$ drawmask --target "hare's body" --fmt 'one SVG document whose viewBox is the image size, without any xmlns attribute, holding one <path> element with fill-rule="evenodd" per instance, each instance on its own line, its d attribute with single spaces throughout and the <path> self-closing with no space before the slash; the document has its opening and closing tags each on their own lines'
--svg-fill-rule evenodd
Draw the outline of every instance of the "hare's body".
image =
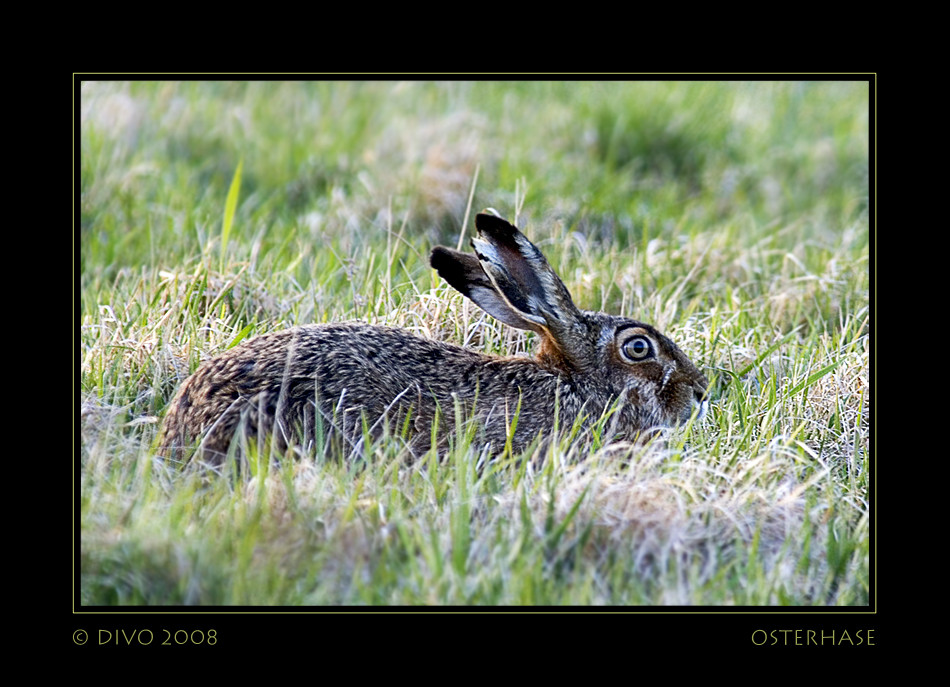
<svg viewBox="0 0 950 687">
<path fill-rule="evenodd" d="M 400 329 L 356 323 L 301 326 L 261 336 L 206 362 L 181 388 L 165 422 L 164 446 L 186 445 L 196 437 L 204 437 L 203 451 L 224 456 L 240 422 L 252 437 L 275 431 L 281 447 L 294 437 L 304 441 L 312 439 L 318 424 L 327 430 L 332 426 L 354 441 L 363 435 L 364 421 L 375 434 L 385 425 L 400 433 L 408 417 L 408 434 L 415 443 L 427 445 L 437 414 L 444 434 L 453 427 L 456 401 L 467 414 L 474 411 L 488 441 L 504 446 L 507 428 L 520 404 L 519 426 L 534 427 L 551 413 L 547 409 L 561 384 L 565 400 L 571 398 L 559 376 L 527 358 L 503 359 L 420 337 Z M 516 436 L 527 436 L 524 428 Z M 565 410 L 572 418 L 578 413 Z"/>
<path fill-rule="evenodd" d="M 169 454 L 198 440 L 205 456 L 219 461 L 240 429 L 249 437 L 273 436 L 280 446 L 307 441 L 333 427 L 354 442 L 367 430 L 376 435 L 385 427 L 409 438 L 411 446 L 428 447 L 434 427 L 440 439 L 453 432 L 457 406 L 478 425 L 479 439 L 499 450 L 510 436 L 515 450 L 525 447 L 540 434 L 550 437 L 556 427 L 570 429 L 578 419 L 587 424 L 613 408 L 612 427 L 621 435 L 684 421 L 704 398 L 707 381 L 675 344 L 646 323 L 576 309 L 562 283 L 537 249 L 511 225 L 491 215 L 478 215 L 477 257 L 442 247 L 433 250 L 432 263 L 445 280 L 502 322 L 541 334 L 540 350 L 534 358 L 497 357 L 420 337 L 400 329 L 355 323 L 303 326 L 257 337 L 202 364 L 182 387 L 170 405 L 162 431 L 162 449 Z"/>
</svg>

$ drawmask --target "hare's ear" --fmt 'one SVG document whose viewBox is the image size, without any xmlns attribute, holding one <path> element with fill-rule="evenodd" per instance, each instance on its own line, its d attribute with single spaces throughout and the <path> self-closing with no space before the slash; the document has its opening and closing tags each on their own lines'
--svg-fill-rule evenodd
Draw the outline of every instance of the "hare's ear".
<svg viewBox="0 0 950 687">
<path fill-rule="evenodd" d="M 479 237 L 472 241 L 481 268 L 505 303 L 522 319 L 535 325 L 529 328 L 547 335 L 566 353 L 574 347 L 571 343 L 575 338 L 579 327 L 583 324 L 583 317 L 575 305 L 566 287 L 542 254 L 516 227 L 499 217 L 488 214 L 478 214 L 475 219 Z"/>
<path fill-rule="evenodd" d="M 439 246 L 432 250 L 429 263 L 450 285 L 498 320 L 513 327 L 541 332 L 542 328 L 535 322 L 526 319 L 506 301 L 490 281 L 476 256 Z"/>
</svg>

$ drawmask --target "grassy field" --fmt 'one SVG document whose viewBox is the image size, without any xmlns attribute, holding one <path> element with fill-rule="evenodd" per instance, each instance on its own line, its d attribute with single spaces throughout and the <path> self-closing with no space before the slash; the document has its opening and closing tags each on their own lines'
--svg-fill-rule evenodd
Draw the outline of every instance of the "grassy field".
<svg viewBox="0 0 950 687">
<path fill-rule="evenodd" d="M 135 83 L 85 82 L 80 86 L 79 369 L 76 492 L 79 503 L 79 602 L 85 606 L 812 606 L 861 607 L 870 599 L 869 90 L 867 83 L 679 82 L 379 82 Z M 261 461 L 240 474 L 214 473 L 157 459 L 154 438 L 172 393 L 200 362 L 248 337 L 301 323 L 353 320 L 400 325 L 426 336 L 494 353 L 531 351 L 534 335 L 501 326 L 453 291 L 427 266 L 430 247 L 471 237 L 473 213 L 489 206 L 512 219 L 543 249 L 581 307 L 637 317 L 663 329 L 713 378 L 715 400 L 705 421 L 677 429 L 652 444 L 555 445 L 540 461 L 512 455 L 486 462 L 477 445 L 460 437 L 444 460 L 407 461 L 395 441 L 378 440 L 356 455 L 312 455 L 295 460 Z"/>
</svg>

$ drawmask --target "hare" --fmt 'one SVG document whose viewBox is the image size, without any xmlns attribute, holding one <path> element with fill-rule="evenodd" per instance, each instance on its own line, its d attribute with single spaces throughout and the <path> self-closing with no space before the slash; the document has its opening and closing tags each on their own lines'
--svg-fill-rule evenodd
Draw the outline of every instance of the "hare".
<svg viewBox="0 0 950 687">
<path fill-rule="evenodd" d="M 641 432 L 686 421 L 697 406 L 701 415 L 706 409 L 707 378 L 673 342 L 650 325 L 630 319 L 578 309 L 564 284 L 539 250 L 516 227 L 493 213 L 476 215 L 477 238 L 473 239 L 474 255 L 439 246 L 432 250 L 430 264 L 448 283 L 500 322 L 539 334 L 540 345 L 534 358 L 492 356 L 417 336 L 401 329 L 358 323 L 342 323 L 302 326 L 262 335 L 203 363 L 173 398 L 161 429 L 161 449 L 167 456 L 196 442 L 205 459 L 219 463 L 241 429 L 246 437 L 273 437 L 282 448 L 311 441 L 323 428 L 334 427 L 356 442 L 367 428 L 376 434 L 385 426 L 408 437 L 410 446 L 426 449 L 434 433 L 443 439 L 455 429 L 456 403 L 479 425 L 478 441 L 498 453 L 509 439 L 515 452 L 524 449 L 541 434 L 548 441 L 558 427 L 570 430 L 575 422 L 592 423 L 609 410 L 615 433 L 631 439 Z"/>
</svg>

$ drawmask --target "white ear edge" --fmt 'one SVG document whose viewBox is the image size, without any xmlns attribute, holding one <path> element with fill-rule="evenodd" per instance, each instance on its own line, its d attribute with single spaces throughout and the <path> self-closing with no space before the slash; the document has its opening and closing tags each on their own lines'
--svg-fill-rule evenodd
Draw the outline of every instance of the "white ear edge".
<svg viewBox="0 0 950 687">
<path fill-rule="evenodd" d="M 505 324 L 520 329 L 529 330 L 540 332 L 545 323 L 537 318 L 519 311 L 512 306 L 497 290 L 479 286 L 470 286 L 467 296 L 479 307 L 494 318 Z"/>
</svg>

